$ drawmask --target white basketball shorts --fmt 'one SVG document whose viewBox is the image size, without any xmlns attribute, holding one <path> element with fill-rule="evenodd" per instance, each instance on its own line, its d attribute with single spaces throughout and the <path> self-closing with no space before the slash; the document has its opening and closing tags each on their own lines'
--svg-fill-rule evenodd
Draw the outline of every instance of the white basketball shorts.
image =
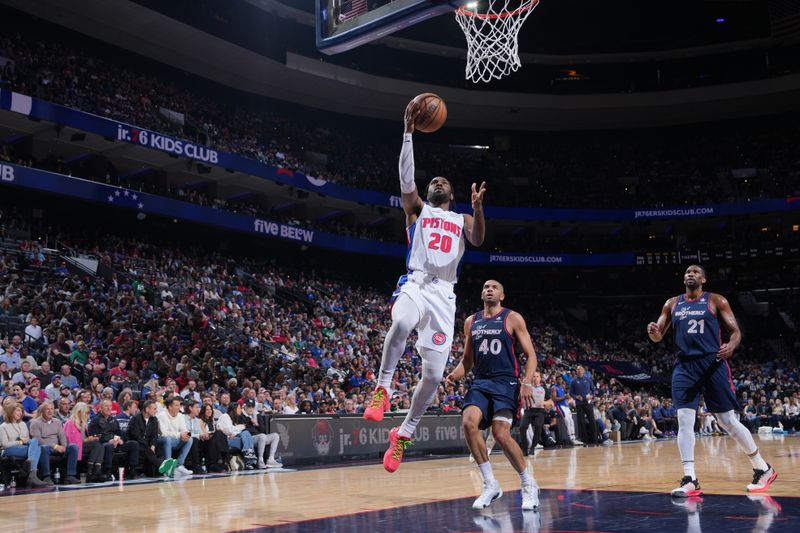
<svg viewBox="0 0 800 533">
<path fill-rule="evenodd" d="M 417 327 L 418 335 L 417 348 L 423 347 L 449 355 L 453 340 L 456 303 L 453 284 L 418 271 L 413 271 L 400 277 L 397 287 L 392 296 L 392 303 L 401 294 L 406 294 L 417 306 L 420 312 L 421 319 Z"/>
</svg>

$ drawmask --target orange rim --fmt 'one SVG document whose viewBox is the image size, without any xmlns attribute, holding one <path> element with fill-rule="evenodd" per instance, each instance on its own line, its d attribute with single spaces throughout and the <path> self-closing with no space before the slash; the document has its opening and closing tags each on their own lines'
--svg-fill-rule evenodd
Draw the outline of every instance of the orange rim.
<svg viewBox="0 0 800 533">
<path fill-rule="evenodd" d="M 530 4 L 523 6 L 511 11 L 504 11 L 500 13 L 479 13 L 469 10 L 464 7 L 457 8 L 456 13 L 459 15 L 478 18 L 478 19 L 489 20 L 503 19 L 515 16 L 532 9 L 538 5 L 539 0 L 533 0 Z"/>
</svg>

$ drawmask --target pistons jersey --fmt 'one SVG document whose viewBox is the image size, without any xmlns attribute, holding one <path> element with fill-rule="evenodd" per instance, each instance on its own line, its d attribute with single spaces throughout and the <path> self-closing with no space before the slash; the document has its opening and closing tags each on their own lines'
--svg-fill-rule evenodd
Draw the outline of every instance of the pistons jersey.
<svg viewBox="0 0 800 533">
<path fill-rule="evenodd" d="M 489 379 L 499 377 L 517 378 L 519 373 L 517 359 L 514 349 L 514 337 L 506 330 L 506 321 L 511 310 L 506 308 L 496 315 L 491 317 L 485 317 L 483 310 L 475 314 L 471 329 L 472 344 L 475 362 L 473 371 L 476 379 Z"/>
<path fill-rule="evenodd" d="M 719 352 L 721 341 L 720 325 L 716 315 L 711 311 L 710 304 L 712 293 L 704 292 L 699 298 L 692 300 L 687 300 L 684 294 L 679 296 L 673 308 L 671 319 L 675 334 L 675 340 L 678 350 L 677 355 L 679 359 L 694 359 Z"/>
<path fill-rule="evenodd" d="M 461 261 L 465 250 L 464 215 L 432 206 L 425 203 L 415 223 L 407 228 L 408 243 L 407 267 L 409 271 L 417 271 L 425 273 L 447 282 L 455 284 L 457 280 Z"/>
</svg>

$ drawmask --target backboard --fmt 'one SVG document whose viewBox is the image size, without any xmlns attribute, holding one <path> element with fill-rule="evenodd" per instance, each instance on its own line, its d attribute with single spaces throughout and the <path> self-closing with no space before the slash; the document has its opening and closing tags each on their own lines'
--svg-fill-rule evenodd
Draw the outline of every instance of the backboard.
<svg viewBox="0 0 800 533">
<path fill-rule="evenodd" d="M 327 54 L 334 54 L 346 51 L 436 16 L 451 12 L 468 2 L 467 0 L 316 0 L 317 49 Z"/>
</svg>

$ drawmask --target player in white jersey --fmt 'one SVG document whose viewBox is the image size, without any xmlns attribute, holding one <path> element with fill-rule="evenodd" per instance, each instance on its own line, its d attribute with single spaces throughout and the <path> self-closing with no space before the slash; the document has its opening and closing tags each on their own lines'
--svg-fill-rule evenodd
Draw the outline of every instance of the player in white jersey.
<svg viewBox="0 0 800 533">
<path fill-rule="evenodd" d="M 403 208 L 405 212 L 409 249 L 406 264 L 408 272 L 400 278 L 393 299 L 391 310 L 392 324 L 385 338 L 378 382 L 371 401 L 364 414 L 365 420 L 380 421 L 389 407 L 394 373 L 412 330 L 418 330 L 417 349 L 423 361 L 421 378 L 415 387 L 409 412 L 401 426 L 393 428 L 390 433 L 390 446 L 383 458 L 386 471 L 393 472 L 399 467 L 405 449 L 411 442 L 411 438 L 422 416 L 431 403 L 443 376 L 452 344 L 456 309 L 454 287 L 467 240 L 476 247 L 482 245 L 485 234 L 485 224 L 482 204 L 485 191 L 485 182 L 478 188 L 473 182 L 471 194 L 473 215 L 459 214 L 449 210 L 454 199 L 450 182 L 443 177 L 435 177 L 426 188 L 427 203 L 421 199 L 416 188 L 412 136 L 419 109 L 413 102 L 407 108 L 405 114 L 405 131 L 399 164 L 400 182 Z"/>
</svg>

